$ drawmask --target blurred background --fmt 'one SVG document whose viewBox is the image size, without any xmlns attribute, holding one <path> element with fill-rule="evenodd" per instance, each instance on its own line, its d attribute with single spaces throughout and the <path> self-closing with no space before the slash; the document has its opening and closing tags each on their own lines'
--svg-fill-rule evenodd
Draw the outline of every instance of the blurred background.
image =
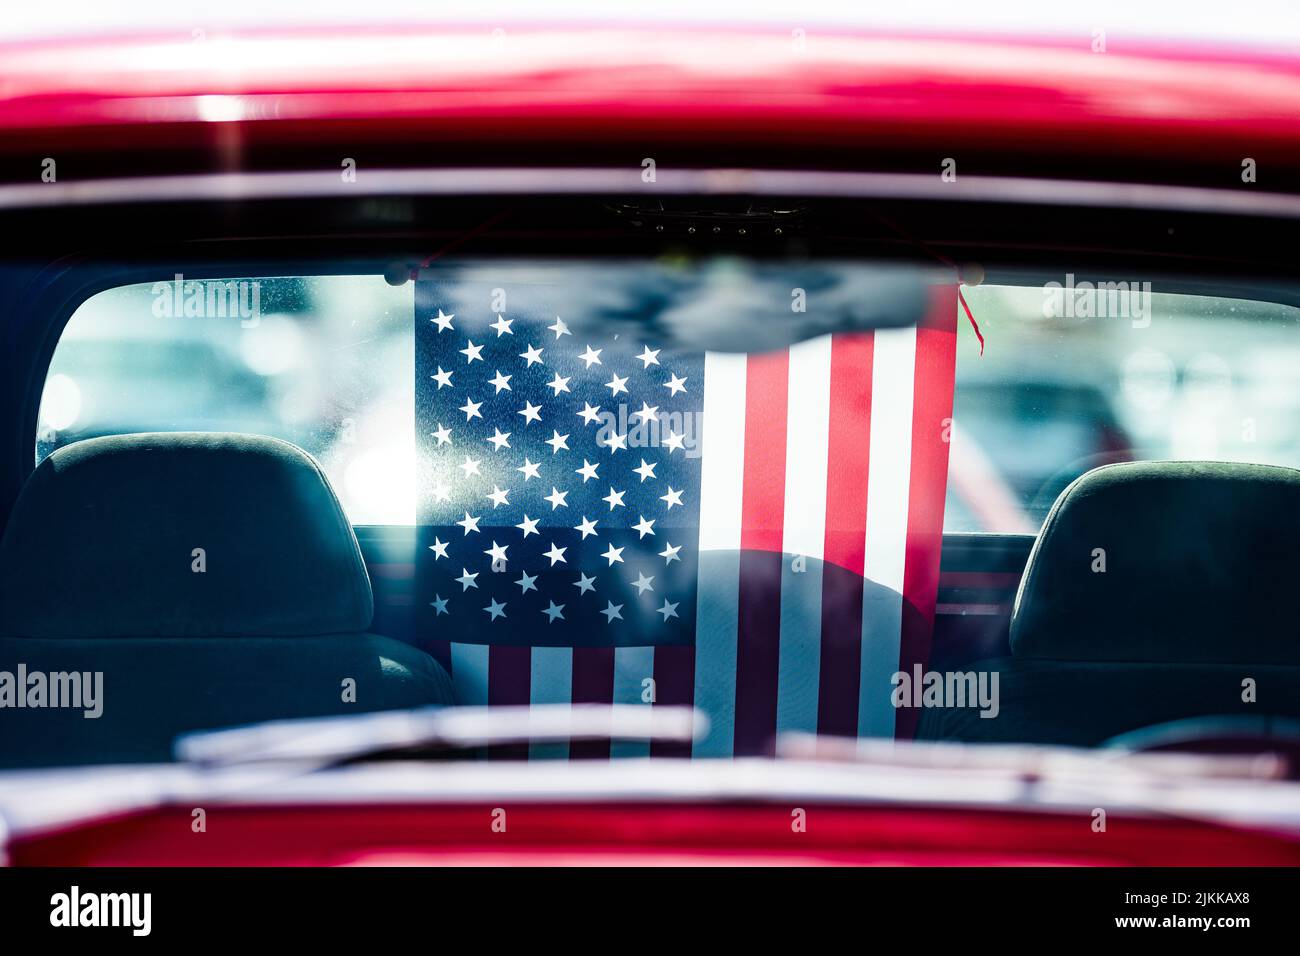
<svg viewBox="0 0 1300 956">
<path fill-rule="evenodd" d="M 415 512 L 414 380 L 412 284 L 394 288 L 378 275 L 271 277 L 234 281 L 258 284 L 258 315 L 156 316 L 155 302 L 170 294 L 173 282 L 134 284 L 100 293 L 86 301 L 71 318 L 53 357 L 39 413 L 37 461 L 63 444 L 98 435 L 143 431 L 235 431 L 277 436 L 300 446 L 319 459 L 354 524 L 414 524 Z"/>
<path fill-rule="evenodd" d="M 1037 532 L 1058 493 L 1074 478 L 1099 465 L 1125 460 L 1212 459 L 1300 466 L 1300 397 L 1294 383 L 1300 364 L 1300 309 L 1266 302 L 1153 292 L 1140 315 L 1083 318 L 1045 315 L 1048 296 L 1043 287 L 980 286 L 963 291 L 988 343 L 984 354 L 960 315 L 953 443 L 945 524 L 947 531 Z"/>
</svg>

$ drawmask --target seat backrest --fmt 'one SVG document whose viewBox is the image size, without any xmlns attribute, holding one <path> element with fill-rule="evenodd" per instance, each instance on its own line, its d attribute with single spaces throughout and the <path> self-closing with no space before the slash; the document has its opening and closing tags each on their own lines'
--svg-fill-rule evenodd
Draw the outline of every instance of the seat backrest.
<svg viewBox="0 0 1300 956">
<path fill-rule="evenodd" d="M 1028 561 L 1011 619 L 1010 643 L 1013 657 L 1070 661 L 1300 664 L 1292 592 L 1300 570 L 1300 470 L 1262 465 L 1204 462 L 1139 462 L 1104 466 L 1084 474 L 1063 492 L 1049 514 Z"/>
<path fill-rule="evenodd" d="M 374 610 L 369 582 L 356 539 L 330 486 L 312 457 L 287 442 L 257 436 L 193 433 L 118 435 L 75 443 L 52 453 L 30 476 L 16 504 L 0 548 L 0 634 L 13 637 L 288 636 L 354 632 L 368 628 Z"/>
<path fill-rule="evenodd" d="M 1095 745 L 1115 736 L 1170 721 L 1219 715 L 1300 717 L 1300 647 L 1289 597 L 1300 570 L 1300 470 L 1259 465 L 1199 462 L 1146 462 L 1109 465 L 1084 474 L 1061 494 L 1039 534 L 1022 580 L 1011 620 L 1011 658 L 972 664 L 971 669 L 997 672 L 1001 683 L 997 719 L 983 719 L 972 711 L 937 710 L 923 719 L 922 736 L 941 739 Z"/>
<path fill-rule="evenodd" d="M 56 451 L 34 471 L 15 506 L 0 549 L 0 764 L 20 766 L 169 759 L 173 738 L 188 731 L 260 721 L 452 702 L 449 677 L 430 656 L 405 643 L 364 633 L 373 616 L 370 584 L 353 531 L 315 460 L 291 444 L 257 436 L 182 433 L 130 435 L 89 440 Z"/>
</svg>

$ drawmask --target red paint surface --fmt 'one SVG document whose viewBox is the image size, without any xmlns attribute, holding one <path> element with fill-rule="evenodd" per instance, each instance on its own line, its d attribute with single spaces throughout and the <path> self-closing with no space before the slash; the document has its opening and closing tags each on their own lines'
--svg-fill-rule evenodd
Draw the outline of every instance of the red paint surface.
<svg viewBox="0 0 1300 956">
<path fill-rule="evenodd" d="M 399 805 L 273 808 L 208 806 L 208 833 L 193 834 L 188 807 L 163 809 L 14 843 L 9 852 L 16 865 L 331 865 L 396 863 L 543 864 L 598 861 L 607 864 L 681 863 L 990 865 L 995 864 L 1179 865 L 1300 865 L 1300 843 L 1178 819 L 1131 819 L 1111 813 L 1106 834 L 1092 833 L 1090 815 L 807 806 L 807 832 L 793 833 L 791 807 L 744 804 L 614 805 L 508 803 L 506 833 L 491 832 L 495 804 L 422 806 Z"/>
<path fill-rule="evenodd" d="M 801 52 L 783 29 L 520 27 L 498 47 L 486 26 L 229 34 L 197 43 L 184 36 L 23 42 L 0 45 L 0 155 L 27 156 L 32 149 L 59 146 L 138 158 L 135 171 L 176 168 L 165 156 L 191 149 L 227 168 L 242 168 L 257 154 L 271 164 L 290 146 L 297 162 L 317 145 L 404 143 L 419 148 L 421 165 L 446 165 L 458 144 L 492 152 L 496 165 L 535 165 L 566 161 L 586 143 L 626 154 L 635 169 L 648 148 L 752 152 L 764 147 L 802 153 L 814 165 L 861 167 L 863 154 L 878 158 L 905 148 L 928 159 L 937 176 L 940 158 L 994 152 L 1051 177 L 1042 158 L 1147 160 L 1163 182 L 1193 165 L 1226 164 L 1216 185 L 1240 187 L 1240 157 L 1259 159 L 1262 184 L 1271 170 L 1300 169 L 1300 56 L 1212 46 L 1136 45 L 1114 40 L 1105 55 L 1092 53 L 1087 36 L 1074 43 L 1018 38 L 975 38 L 811 32 Z M 337 151 L 319 155 L 313 168 L 339 169 Z M 505 144 L 548 144 L 545 150 L 500 153 Z M 68 177 L 84 173 L 69 163 Z"/>
</svg>

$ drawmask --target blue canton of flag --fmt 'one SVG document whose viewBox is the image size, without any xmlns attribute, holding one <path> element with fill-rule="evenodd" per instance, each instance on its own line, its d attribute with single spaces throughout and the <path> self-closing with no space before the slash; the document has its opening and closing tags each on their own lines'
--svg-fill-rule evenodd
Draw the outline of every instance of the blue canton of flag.
<svg viewBox="0 0 1300 956">
<path fill-rule="evenodd" d="M 416 283 L 416 427 L 420 461 L 418 582 L 423 634 L 430 640 L 493 645 L 599 647 L 688 644 L 695 640 L 704 356 L 675 353 L 653 342 L 653 334 L 596 339 L 582 331 L 585 324 L 565 315 L 563 296 L 553 286 L 510 286 L 508 310 L 490 311 L 493 289 L 481 284 L 425 280 Z"/>
</svg>

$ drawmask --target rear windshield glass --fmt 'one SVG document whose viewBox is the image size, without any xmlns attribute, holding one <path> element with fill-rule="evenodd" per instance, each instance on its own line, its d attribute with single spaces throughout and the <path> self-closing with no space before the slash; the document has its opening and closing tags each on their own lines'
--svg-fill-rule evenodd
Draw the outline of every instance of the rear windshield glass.
<svg viewBox="0 0 1300 956">
<path fill-rule="evenodd" d="M 1300 363 L 1300 309 L 1246 298 L 1158 292 L 1132 282 L 1133 291 L 1098 288 L 1064 273 L 1033 286 L 983 285 L 962 290 L 986 342 L 983 352 L 961 309 L 944 529 L 951 532 L 1035 532 L 1061 488 L 1091 467 L 1124 460 L 1213 459 L 1300 466 L 1300 395 L 1293 386 Z M 243 431 L 270 435 L 294 442 L 319 458 L 354 524 L 412 525 L 418 516 L 415 284 L 393 287 L 377 274 L 164 280 L 112 288 L 88 299 L 70 319 L 53 356 L 40 408 L 36 460 L 70 442 L 99 435 L 156 430 Z M 649 307 L 648 274 L 627 269 L 599 288 L 622 299 L 599 306 L 627 317 Z M 473 296 L 523 292 L 529 272 L 473 267 Z M 450 308 L 493 316 L 491 301 L 467 303 L 469 273 L 461 272 L 462 287 L 449 289 Z M 571 266 L 547 279 L 592 288 L 596 266 Z"/>
<path fill-rule="evenodd" d="M 412 287 L 394 287 L 375 274 L 334 276 L 284 276 L 199 280 L 177 277 L 113 288 L 89 298 L 71 318 L 54 353 L 41 403 L 36 454 L 38 462 L 59 446 L 95 436 L 152 431 L 227 431 L 262 434 L 290 441 L 318 458 L 354 524 L 411 524 L 415 520 Z"/>
<path fill-rule="evenodd" d="M 1064 273 L 1035 287 L 980 286 L 963 291 L 988 343 L 982 356 L 974 336 L 961 336 L 958 347 L 955 422 L 945 526 L 950 531 L 1037 532 L 1058 493 L 1073 479 L 1099 465 L 1127 460 L 1224 460 L 1300 467 L 1300 394 L 1295 385 L 1300 356 L 1300 308 L 1227 296 L 1151 292 L 1150 283 L 1128 282 L 1121 289 L 1102 287 Z"/>
</svg>

